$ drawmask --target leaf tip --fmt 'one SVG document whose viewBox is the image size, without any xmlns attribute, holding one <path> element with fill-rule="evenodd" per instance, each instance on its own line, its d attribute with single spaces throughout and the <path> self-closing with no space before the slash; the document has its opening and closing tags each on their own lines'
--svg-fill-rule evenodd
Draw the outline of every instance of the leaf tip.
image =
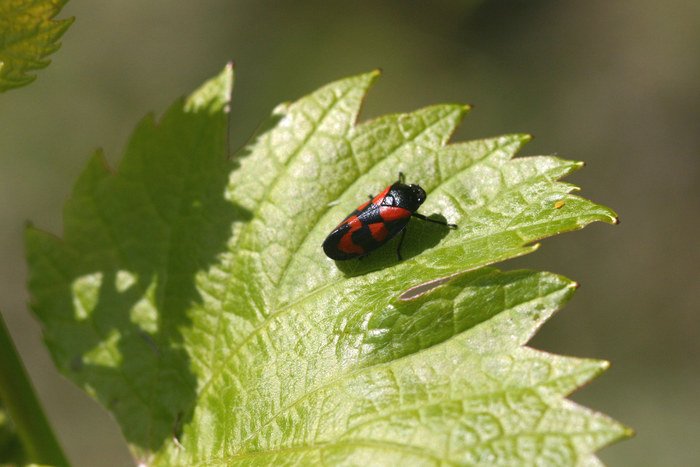
<svg viewBox="0 0 700 467">
<path fill-rule="evenodd" d="M 208 109 L 212 114 L 221 111 L 228 113 L 234 79 L 234 64 L 231 60 L 218 75 L 206 82 L 187 98 L 185 105 L 185 109 L 189 111 L 195 111 L 203 109 Z"/>
<path fill-rule="evenodd" d="M 63 27 L 66 31 L 68 27 L 75 22 L 76 17 L 74 16 L 72 16 L 67 18 L 59 20 L 60 23 L 62 23 L 62 29 Z M 61 34 L 63 33 L 62 31 Z"/>
<path fill-rule="evenodd" d="M 523 145 L 528 143 L 534 139 L 534 136 L 530 134 L 523 133 L 517 135 L 522 143 Z"/>
<path fill-rule="evenodd" d="M 607 216 L 602 220 L 607 223 L 612 225 L 616 225 L 620 223 L 619 217 L 618 217 L 616 213 L 609 208 L 605 207 L 604 208 L 607 212 L 603 215 Z"/>
<path fill-rule="evenodd" d="M 383 72 L 381 68 L 377 68 L 363 75 L 359 75 L 361 76 L 366 80 L 366 84 L 365 85 L 366 88 L 365 93 L 371 87 L 382 74 Z"/>
</svg>

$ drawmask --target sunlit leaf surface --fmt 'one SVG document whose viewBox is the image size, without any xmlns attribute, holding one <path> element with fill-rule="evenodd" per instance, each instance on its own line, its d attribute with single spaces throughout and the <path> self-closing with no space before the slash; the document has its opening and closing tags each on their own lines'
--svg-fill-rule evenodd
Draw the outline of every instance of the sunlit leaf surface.
<svg viewBox="0 0 700 467">
<path fill-rule="evenodd" d="M 512 158 L 529 138 L 518 134 L 448 145 L 448 140 L 468 109 L 460 105 L 440 105 L 356 124 L 358 109 L 377 73 L 368 73 L 333 83 L 291 104 L 279 106 L 245 151 L 227 160 L 227 115 L 233 70 L 228 68 L 185 101 L 175 103 L 157 125 L 150 117 L 139 124 L 116 173 L 109 170 L 97 153 L 79 179 L 66 210 L 62 240 L 30 227 L 26 235 L 34 309 L 44 326 L 47 343 L 60 370 L 113 411 L 139 461 L 156 465 L 496 465 L 597 465 L 596 449 L 629 434 L 626 428 L 610 419 L 563 399 L 606 368 L 607 362 L 550 355 L 524 346 L 536 329 L 571 298 L 577 284 L 554 274 L 530 271 L 501 272 L 487 265 L 532 251 L 536 240 L 597 221 L 616 222 L 613 211 L 571 194 L 576 187 L 557 181 L 583 165 L 553 157 Z M 438 214 L 460 226 L 454 230 L 412 219 L 402 249 L 404 261 L 397 261 L 395 239 L 360 261 L 333 262 L 320 249 L 325 236 L 353 209 L 396 180 L 399 170 L 429 193 L 420 213 Z M 454 274 L 433 288 L 420 285 Z"/>
</svg>

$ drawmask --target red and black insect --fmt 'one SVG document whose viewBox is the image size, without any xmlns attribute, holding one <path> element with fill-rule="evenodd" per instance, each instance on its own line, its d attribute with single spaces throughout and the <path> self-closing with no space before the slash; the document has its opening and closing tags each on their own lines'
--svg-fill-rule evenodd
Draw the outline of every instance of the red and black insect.
<svg viewBox="0 0 700 467">
<path fill-rule="evenodd" d="M 388 187 L 377 196 L 360 206 L 339 224 L 327 237 L 323 243 L 323 248 L 326 255 L 335 260 L 348 260 L 364 256 L 383 245 L 398 234 L 402 233 L 397 249 L 398 257 L 401 261 L 400 249 L 405 235 L 405 228 L 411 217 L 443 225 L 454 229 L 457 225 L 430 218 L 415 212 L 425 200 L 427 194 L 419 185 L 405 185 L 403 174 L 399 173 L 399 180 Z"/>
</svg>

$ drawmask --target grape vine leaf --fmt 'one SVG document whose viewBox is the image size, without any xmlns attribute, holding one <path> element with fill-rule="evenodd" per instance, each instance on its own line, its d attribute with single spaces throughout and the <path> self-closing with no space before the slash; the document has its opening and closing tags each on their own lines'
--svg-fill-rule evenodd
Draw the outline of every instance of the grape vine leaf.
<svg viewBox="0 0 700 467">
<path fill-rule="evenodd" d="M 27 74 L 29 72 L 44 68 L 51 62 L 45 57 L 55 52 L 61 46 L 56 41 L 61 37 L 73 22 L 73 18 L 65 19 L 56 21 L 52 19 L 59 13 L 68 0 L 10 0 L 0 2 L 0 92 L 27 85 L 36 79 L 36 75 Z"/>
<path fill-rule="evenodd" d="M 607 362 L 550 355 L 524 346 L 540 325 L 571 298 L 577 284 L 556 274 L 531 271 L 502 272 L 487 265 L 533 251 L 537 239 L 582 227 L 593 221 L 616 222 L 613 211 L 571 194 L 576 187 L 557 181 L 583 165 L 553 157 L 512 158 L 529 137 L 514 135 L 448 145 L 448 140 L 469 108 L 459 105 L 437 105 L 406 114 L 389 115 L 356 125 L 361 102 L 378 73 L 368 73 L 334 82 L 293 103 L 278 106 L 245 150 L 227 159 L 227 115 L 234 74 L 230 66 L 183 101 L 176 102 L 157 124 L 152 116 L 139 123 L 116 172 L 110 172 L 98 151 L 80 177 L 65 210 L 63 240 L 29 226 L 26 236 L 33 310 L 43 324 L 46 342 L 59 369 L 113 412 L 137 460 L 144 465 L 507 464 L 600 465 L 594 451 L 631 433 L 625 426 L 563 398 L 604 370 Z M 324 256 L 320 246 L 326 234 L 362 201 L 394 181 L 399 170 L 429 193 L 421 212 L 438 213 L 460 226 L 454 231 L 432 223 L 409 222 L 401 263 L 396 259 L 396 239 L 363 259 L 337 263 Z"/>
</svg>

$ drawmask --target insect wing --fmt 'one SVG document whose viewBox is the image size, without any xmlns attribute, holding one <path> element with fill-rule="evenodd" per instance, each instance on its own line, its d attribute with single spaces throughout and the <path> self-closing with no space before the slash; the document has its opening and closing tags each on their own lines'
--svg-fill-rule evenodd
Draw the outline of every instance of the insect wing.
<svg viewBox="0 0 700 467">
<path fill-rule="evenodd" d="M 383 202 L 392 187 L 387 187 L 384 191 L 369 201 L 360 206 L 341 222 L 325 240 L 323 244 L 323 248 L 326 255 L 335 260 L 346 260 L 363 256 L 384 244 L 404 229 L 410 218 L 412 211 L 394 206 L 381 206 Z"/>
<path fill-rule="evenodd" d="M 390 208 L 385 220 L 381 214 L 386 209 L 375 207 L 374 209 L 370 207 L 356 215 L 351 216 L 332 232 L 324 243 L 324 250 L 329 257 L 338 260 L 350 259 L 363 256 L 383 245 L 404 229 L 410 218 L 410 212 L 401 208 Z"/>
<path fill-rule="evenodd" d="M 401 208 L 391 207 L 382 207 L 366 215 L 361 215 L 358 219 L 362 225 L 351 233 L 352 243 L 361 246 L 366 253 L 368 253 L 378 248 L 393 238 L 405 228 L 410 219 L 410 211 Z"/>
</svg>

